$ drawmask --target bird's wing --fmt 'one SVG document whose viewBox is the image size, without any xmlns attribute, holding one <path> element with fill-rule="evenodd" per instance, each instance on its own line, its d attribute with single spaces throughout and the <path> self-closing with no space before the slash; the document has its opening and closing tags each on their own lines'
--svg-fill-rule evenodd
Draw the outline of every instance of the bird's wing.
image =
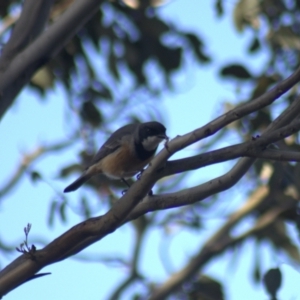
<svg viewBox="0 0 300 300">
<path fill-rule="evenodd" d="M 138 124 L 130 124 L 125 126 L 124 126 L 114 132 L 109 138 L 102 146 L 94 157 L 89 166 L 91 166 L 101 160 L 108 155 L 112 153 L 118 149 L 122 145 L 122 141 L 126 135 L 127 136 L 133 135 Z"/>
</svg>

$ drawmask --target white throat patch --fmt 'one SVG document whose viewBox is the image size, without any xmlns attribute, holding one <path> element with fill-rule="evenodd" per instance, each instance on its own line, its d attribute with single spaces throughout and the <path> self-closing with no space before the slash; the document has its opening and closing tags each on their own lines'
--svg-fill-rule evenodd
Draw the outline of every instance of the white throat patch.
<svg viewBox="0 0 300 300">
<path fill-rule="evenodd" d="M 156 149 L 160 142 L 162 142 L 163 138 L 160 138 L 156 136 L 149 136 L 149 137 L 143 140 L 142 143 L 143 146 L 146 151 L 151 151 Z"/>
</svg>

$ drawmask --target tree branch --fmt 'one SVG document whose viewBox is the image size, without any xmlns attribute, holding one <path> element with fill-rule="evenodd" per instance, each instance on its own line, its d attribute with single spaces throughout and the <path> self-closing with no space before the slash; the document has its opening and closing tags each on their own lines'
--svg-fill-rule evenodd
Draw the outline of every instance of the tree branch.
<svg viewBox="0 0 300 300">
<path fill-rule="evenodd" d="M 229 124 L 245 116 L 269 105 L 290 89 L 294 85 L 300 81 L 300 66 L 295 72 L 286 79 L 276 85 L 267 92 L 253 100 L 240 105 L 221 116 L 210 122 L 206 125 L 182 136 L 179 136 L 172 140 L 172 143 L 168 143 L 168 151 L 159 153 L 155 161 L 155 168 L 159 168 L 161 166 L 176 152 L 204 138 L 214 134 Z M 299 110 L 294 110 L 295 108 L 299 108 L 300 96 L 286 109 L 285 113 L 277 118 L 271 123 L 266 132 L 270 130 L 276 129 L 287 124 L 298 115 Z"/>
<path fill-rule="evenodd" d="M 12 59 L 30 43 L 42 32 L 48 20 L 53 0 L 49 0 L 41 2 L 33 0 L 25 0 L 23 7 L 22 12 L 14 28 L 11 36 L 9 40 L 3 49 L 0 59 L 0 72 L 4 71 L 10 63 Z"/>
<path fill-rule="evenodd" d="M 228 224 L 219 230 L 199 252 L 197 256 L 193 258 L 187 266 L 179 272 L 175 274 L 160 287 L 149 299 L 154 300 L 164 299 L 169 295 L 180 287 L 182 283 L 190 278 L 206 263 L 215 255 L 223 251 L 230 246 L 235 244 L 239 241 L 246 238 L 247 236 L 257 231 L 253 230 L 250 230 L 246 233 L 235 239 L 229 237 L 227 233 L 232 224 L 237 221 L 238 217 L 234 219 L 236 220 L 229 225 Z M 283 113 L 272 122 L 262 136 L 287 124 L 292 120 L 299 115 L 300 102 L 298 97 L 298 101 L 294 101 L 291 106 L 286 109 Z M 271 209 L 259 219 L 263 221 L 258 222 L 257 230 L 260 230 L 271 224 L 278 215 L 291 208 L 293 204 L 289 202 L 282 206 Z M 229 173 L 235 168 L 240 171 L 253 163 L 255 159 L 242 158 L 239 161 Z M 218 178 L 202 185 L 206 189 L 215 182 Z M 144 203 L 140 203 L 131 214 L 129 218 L 141 207 Z M 219 177 L 222 184 L 222 179 L 225 175 Z M 217 248 L 213 246 L 217 244 Z"/>
<path fill-rule="evenodd" d="M 124 223 L 137 218 L 148 212 L 164 209 L 172 208 L 191 204 L 205 199 L 211 195 L 228 189 L 237 183 L 242 176 L 246 173 L 251 166 L 254 160 L 246 158 L 241 160 L 227 173 L 210 181 L 194 187 L 169 194 L 159 195 L 154 195 L 145 199 L 136 206 L 136 207 L 123 222 Z M 258 154 L 262 147 L 266 147 L 271 142 L 273 142 L 283 138 L 300 129 L 300 120 L 297 120 L 288 125 L 268 134 L 263 134 L 262 137 L 256 140 L 245 143 L 245 149 L 248 149 L 251 144 L 251 152 L 254 148 Z M 91 236 L 87 236 L 86 238 L 81 240 L 80 244 L 78 244 L 66 254 L 68 256 L 76 253 L 89 245 L 99 239 L 99 237 Z M 225 152 L 228 156 L 232 155 L 232 147 L 236 146 L 225 147 Z M 151 179 L 156 181 L 162 177 L 160 172 L 153 178 Z M 223 151 L 222 149 L 211 152 L 219 153 Z M 282 122 L 277 124 L 284 123 L 285 119 L 281 118 Z M 217 155 L 213 158 L 218 162 Z M 253 147 L 253 143 L 257 143 L 255 147 Z M 300 106 L 300 101 L 296 104 Z M 226 151 L 228 147 L 231 151 Z M 294 110 L 289 109 L 290 113 Z"/>
<path fill-rule="evenodd" d="M 290 202 L 280 206 L 275 207 L 269 210 L 260 217 L 252 228 L 237 237 L 231 237 L 228 233 L 229 229 L 231 229 L 234 224 L 244 216 L 252 211 L 254 207 L 258 205 L 260 201 L 256 201 L 255 206 L 250 205 L 245 210 L 244 207 L 236 213 L 236 211 L 223 226 L 206 242 L 204 246 L 199 249 L 198 254 L 193 257 L 183 269 L 173 275 L 150 296 L 149 300 L 163 300 L 180 288 L 182 284 L 190 279 L 205 265 L 214 257 L 227 249 L 240 243 L 247 238 L 262 231 L 274 222 L 280 215 L 294 206 L 294 203 Z M 231 222 L 233 218 L 236 222 Z"/>
<path fill-rule="evenodd" d="M 102 238 L 117 229 L 122 223 L 125 218 L 141 199 L 145 197 L 155 182 L 149 170 L 140 181 L 135 182 L 127 192 L 107 213 L 102 216 L 87 220 L 75 226 L 59 237 L 42 249 L 29 254 L 24 254 L 20 256 L 0 272 L 0 296 L 2 296 L 18 286 L 36 273 L 45 266 L 55 262 L 59 261 L 77 253 L 92 243 Z M 156 171 L 152 167 L 151 171 Z M 88 241 L 89 243 L 83 241 Z"/>
<path fill-rule="evenodd" d="M 124 223 L 149 211 L 171 207 L 195 202 L 208 196 L 223 190 L 227 189 L 237 182 L 247 171 L 255 160 L 248 158 L 241 159 L 228 173 L 199 186 L 173 194 L 151 197 L 151 201 L 147 200 L 140 202 L 147 194 L 159 178 L 166 161 L 173 153 L 205 137 L 211 135 L 230 123 L 254 111 L 271 103 L 300 79 L 300 69 L 287 79 L 277 85 L 264 95 L 250 102 L 240 106 L 220 117 L 207 125 L 188 134 L 173 140 L 153 159 L 149 166 L 143 173 L 140 180 L 134 183 L 124 196 L 105 214 L 99 217 L 89 219 L 75 226 L 49 244 L 41 250 L 35 251 L 34 254 L 22 255 L 0 272 L 0 295 L 4 295 L 32 276 L 45 266 L 64 259 L 79 252 L 91 244 L 101 239 L 106 235 L 111 233 Z M 263 134 L 262 137 L 266 134 L 287 124 L 294 119 L 299 111 L 300 101 L 295 101 L 282 115 L 275 120 Z M 181 203 L 181 197 L 185 198 L 185 203 Z M 79 0 L 75 3 L 81 3 L 81 0 Z"/>
<path fill-rule="evenodd" d="M 254 150 L 255 151 L 246 151 L 244 156 L 255 158 L 261 158 L 271 160 L 280 161 L 299 162 L 300 162 L 300 153 L 295 151 L 285 151 L 268 149 L 262 152 L 258 153 Z"/>
<path fill-rule="evenodd" d="M 7 72 L 13 59 L 15 59 L 21 51 L 37 37 L 43 30 L 48 20 L 53 0 L 42 1 L 26 0 L 24 3 L 23 9 L 20 17 L 15 27 L 9 40 L 6 44 L 0 57 L 0 120 L 5 112 L 13 102 L 14 97 L 18 94 L 20 90 L 28 81 L 36 70 L 29 63 L 27 70 L 22 73 L 17 73 L 15 78 L 9 78 L 9 72 Z M 10 86 L 2 86 L 2 80 L 8 80 Z M 22 60 L 26 60 L 25 56 Z M 32 70 L 31 74 L 29 70 Z"/>
<path fill-rule="evenodd" d="M 45 146 L 40 146 L 38 147 L 30 153 L 24 155 L 16 169 L 9 180 L 8 181 L 1 189 L 0 187 L 0 199 L 14 188 L 24 174 L 28 169 L 31 164 L 37 159 L 43 155 L 51 152 L 55 152 L 63 149 L 69 146 L 74 142 L 69 140 L 68 141 L 58 142 L 51 145 Z"/>
<path fill-rule="evenodd" d="M 142 279 L 141 278 L 140 274 L 139 276 L 138 265 L 143 239 L 145 233 L 148 226 L 147 221 L 145 216 L 141 216 L 141 217 L 135 220 L 133 224 L 134 224 L 136 236 L 133 254 L 131 260 L 131 270 L 129 275 L 115 290 L 109 298 L 110 300 L 114 300 L 119 299 L 122 294 L 128 286 L 138 279 Z"/>
<path fill-rule="evenodd" d="M 289 151 L 267 150 L 267 146 L 289 136 L 294 133 L 298 132 L 300 129 L 300 120 L 292 122 L 288 125 L 273 131 L 258 138 L 254 138 L 253 140 L 227 147 L 190 157 L 167 162 L 165 168 L 160 172 L 159 177 L 160 178 L 192 170 L 194 170 L 213 164 L 242 157 L 267 157 L 266 153 L 277 160 L 283 160 L 283 157 L 290 158 L 291 156 Z M 292 159 L 298 161 L 300 158 L 299 152 L 291 152 L 294 154 Z"/>
<path fill-rule="evenodd" d="M 9 64 L 5 63 L 6 59 L 5 56 L 3 59 L 5 68 L 0 70 L 0 119 L 12 104 L 14 99 L 24 85 L 28 83 L 33 74 L 43 65 L 56 55 L 64 46 L 78 31 L 94 14 L 97 10 L 99 6 L 104 0 L 77 0 L 71 5 L 69 9 L 58 18 L 58 20 L 54 23 L 45 31 L 22 52 L 17 55 Z M 26 43 L 21 43 L 21 47 L 17 46 L 18 50 L 28 43 L 28 40 L 24 38 Z M 34 0 L 28 0 L 28 6 L 37 2 Z M 27 15 L 27 11 L 22 13 L 20 19 L 21 21 L 23 13 Z"/>
</svg>

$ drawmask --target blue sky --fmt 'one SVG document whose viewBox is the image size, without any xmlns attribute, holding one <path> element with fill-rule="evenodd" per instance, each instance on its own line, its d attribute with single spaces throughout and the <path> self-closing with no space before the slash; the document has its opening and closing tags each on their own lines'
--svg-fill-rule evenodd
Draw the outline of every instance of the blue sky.
<svg viewBox="0 0 300 300">
<path fill-rule="evenodd" d="M 160 109 L 166 112 L 166 124 L 169 136 L 173 137 L 190 131 L 205 124 L 223 112 L 222 101 L 238 102 L 234 87 L 218 77 L 217 66 L 231 62 L 243 61 L 250 31 L 240 34 L 234 31 L 230 13 L 226 13 L 226 18 L 216 19 L 212 7 L 214 1 L 202 1 L 201 6 L 198 0 L 175 0 L 159 9 L 160 13 L 179 27 L 197 32 L 207 44 L 215 59 L 212 65 L 204 66 L 187 62 L 188 67 L 184 73 L 177 74 L 175 79 L 180 83 L 176 92 L 165 93 Z M 106 299 L 113 289 L 126 275 L 127 269 L 101 263 L 102 259 L 113 256 L 128 257 L 131 252 L 133 231 L 130 224 L 123 227 L 87 249 L 77 257 L 47 267 L 41 272 L 51 272 L 52 275 L 28 283 L 11 292 L 5 299 L 13 300 L 18 299 Z M 28 222 L 33 224 L 30 235 L 31 239 L 50 241 L 81 220 L 76 213 L 78 195 L 72 194 L 69 199 L 68 224 L 63 224 L 57 220 L 52 228 L 48 227 L 46 219 L 50 201 L 53 197 L 53 187 L 60 191 L 70 182 L 57 179 L 57 167 L 78 160 L 75 149 L 71 148 L 67 152 L 51 154 L 35 162 L 33 169 L 43 171 L 48 181 L 33 184 L 26 176 L 7 197 L 0 201 L 0 234 L 2 240 L 17 247 L 24 239 L 23 229 Z M 39 99 L 39 95 L 26 89 L 21 93 L 14 106 L 6 115 L 1 123 L 0 134 L 5 147 L 1 147 L 2 166 L 0 172 L 0 182 L 4 183 L 12 172 L 24 153 L 32 150 L 40 143 L 64 139 L 69 133 L 68 129 L 69 123 L 74 121 L 70 115 L 68 124 L 65 120 L 67 110 L 64 91 L 58 85 L 45 100 Z M 230 213 L 245 197 L 242 186 L 239 186 L 224 194 L 225 201 L 220 205 L 221 209 L 213 216 L 208 216 L 205 221 L 205 229 L 201 233 L 182 231 L 180 227 L 174 228 L 172 233 L 165 235 L 158 229 L 147 234 L 142 256 L 142 269 L 155 281 L 163 281 L 169 276 L 161 263 L 161 258 L 156 249 L 160 247 L 167 248 L 170 271 L 179 270 L 204 242 L 225 219 L 226 215 Z M 241 255 L 228 252 L 204 268 L 205 273 L 225 283 L 227 299 L 233 300 L 248 299 L 268 299 L 262 286 L 253 285 L 251 274 L 253 259 L 253 241 L 248 241 L 239 251 Z M 295 267 L 283 254 L 278 257 L 271 256 L 267 244 L 261 254 L 264 269 L 280 266 L 284 273 L 283 287 L 280 293 L 280 299 L 300 299 L 297 284 L 300 277 Z M 228 163 L 200 170 L 192 173 L 190 183 L 200 183 L 228 170 Z M 248 60 L 248 67 L 255 73 L 255 69 L 264 61 L 265 55 Z M 80 257 L 88 257 L 94 254 L 99 257 L 99 263 L 88 263 L 80 261 Z M 1 258 L 1 268 L 18 256 L 17 252 Z M 94 200 L 98 215 L 105 210 Z M 226 10 L 232 11 L 234 2 L 226 2 Z M 177 156 L 188 156 L 192 150 L 186 149 Z M 237 138 L 233 137 L 225 142 L 229 144 L 237 142 Z M 140 290 L 138 284 L 135 289 Z M 80 149 L 81 145 L 75 145 Z"/>
</svg>

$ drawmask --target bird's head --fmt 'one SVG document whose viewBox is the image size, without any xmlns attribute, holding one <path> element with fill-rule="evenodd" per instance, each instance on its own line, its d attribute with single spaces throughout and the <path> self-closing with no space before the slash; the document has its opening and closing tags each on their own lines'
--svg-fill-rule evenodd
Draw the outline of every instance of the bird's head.
<svg viewBox="0 0 300 300">
<path fill-rule="evenodd" d="M 146 151 L 151 151 L 156 150 L 160 142 L 164 140 L 168 140 L 168 136 L 166 134 L 166 128 L 161 123 L 157 122 L 147 122 L 145 123 L 141 123 L 138 128 L 138 137 L 139 141 L 143 146 Z"/>
</svg>

